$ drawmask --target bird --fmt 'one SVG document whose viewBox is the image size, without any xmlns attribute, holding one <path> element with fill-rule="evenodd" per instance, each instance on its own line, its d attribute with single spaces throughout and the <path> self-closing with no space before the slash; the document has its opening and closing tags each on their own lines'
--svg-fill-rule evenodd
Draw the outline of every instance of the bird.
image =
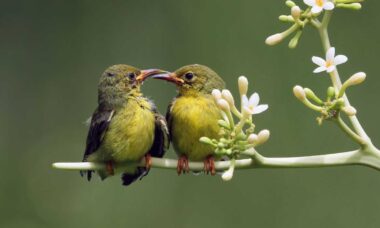
<svg viewBox="0 0 380 228">
<path fill-rule="evenodd" d="M 83 162 L 103 162 L 107 165 L 105 170 L 99 170 L 98 173 L 102 180 L 109 176 L 114 175 L 114 163 L 137 162 L 141 160 L 145 157 L 146 163 L 146 167 L 133 167 L 123 170 L 122 179 L 122 183 L 126 186 L 143 177 L 149 172 L 151 161 L 151 157 L 162 157 L 169 146 L 168 131 L 165 118 L 159 114 L 153 102 L 142 95 L 140 88 L 146 78 L 155 74 L 164 73 L 165 71 L 154 69 L 141 70 L 135 67 L 123 64 L 119 64 L 108 67 L 101 76 L 98 85 L 98 105 L 92 116 L 86 142 L 86 146 L 83 158 Z M 93 171 L 82 171 L 81 176 L 87 174 L 87 179 L 91 180 Z"/>
<path fill-rule="evenodd" d="M 218 120 L 222 119 L 222 114 L 211 93 L 213 89 L 221 89 L 225 88 L 225 83 L 221 77 L 214 71 L 207 66 L 196 64 L 184 66 L 171 73 L 166 73 L 153 75 L 152 78 L 164 80 L 174 83 L 177 87 L 177 95 L 170 104 L 167 109 L 166 120 L 168 124 L 169 132 L 169 137 L 175 151 L 179 157 L 177 165 L 177 174 L 189 172 L 189 168 L 188 164 L 189 160 L 194 161 L 204 161 L 204 171 L 213 175 L 215 174 L 214 155 L 214 149 L 209 145 L 200 142 L 199 139 L 204 136 L 216 139 L 220 138 L 219 134 L 220 128 L 218 124 Z"/>
</svg>

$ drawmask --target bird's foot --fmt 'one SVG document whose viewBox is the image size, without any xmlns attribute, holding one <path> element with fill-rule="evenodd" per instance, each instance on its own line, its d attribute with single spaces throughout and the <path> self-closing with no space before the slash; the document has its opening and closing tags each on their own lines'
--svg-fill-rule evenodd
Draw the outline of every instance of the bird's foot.
<svg viewBox="0 0 380 228">
<path fill-rule="evenodd" d="M 151 167 L 152 163 L 152 158 L 151 153 L 150 155 L 149 153 L 145 155 L 145 166 L 146 170 L 147 170 L 149 171 Z"/>
<path fill-rule="evenodd" d="M 214 157 L 212 156 L 208 156 L 204 161 L 204 172 L 207 174 L 211 174 L 212 176 L 216 174 L 214 159 Z"/>
<path fill-rule="evenodd" d="M 183 155 L 178 159 L 177 167 L 177 171 L 178 175 L 184 174 L 189 172 L 189 162 L 187 156 Z"/>
<path fill-rule="evenodd" d="M 112 161 L 108 161 L 107 163 L 106 161 L 106 171 L 108 175 L 113 176 L 114 174 L 114 165 Z"/>
</svg>

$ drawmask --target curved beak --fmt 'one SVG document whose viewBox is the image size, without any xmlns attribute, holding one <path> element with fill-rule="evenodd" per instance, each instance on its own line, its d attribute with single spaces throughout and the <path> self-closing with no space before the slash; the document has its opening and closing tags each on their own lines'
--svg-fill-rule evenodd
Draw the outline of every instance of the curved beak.
<svg viewBox="0 0 380 228">
<path fill-rule="evenodd" d="M 169 73 L 170 72 L 159 69 L 144 69 L 143 71 L 142 69 L 140 75 L 137 76 L 136 79 L 138 82 L 142 82 L 146 79 L 154 75 Z"/>
<path fill-rule="evenodd" d="M 184 80 L 178 77 L 177 76 L 175 73 L 171 73 L 167 72 L 168 73 L 154 75 L 152 78 L 157 79 L 165 80 L 176 84 L 178 85 L 182 85 L 184 82 Z"/>
</svg>

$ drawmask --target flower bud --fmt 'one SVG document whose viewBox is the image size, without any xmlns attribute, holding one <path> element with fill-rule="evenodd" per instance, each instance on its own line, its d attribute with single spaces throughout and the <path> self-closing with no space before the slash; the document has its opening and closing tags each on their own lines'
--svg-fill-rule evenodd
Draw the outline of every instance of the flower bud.
<svg viewBox="0 0 380 228">
<path fill-rule="evenodd" d="M 323 105 L 323 101 L 318 97 L 315 94 L 312 90 L 308 88 L 304 88 L 304 92 L 305 92 L 307 98 L 321 105 Z"/>
<path fill-rule="evenodd" d="M 212 90 L 212 95 L 214 98 L 216 102 L 223 97 L 222 96 L 222 95 L 220 91 L 221 90 L 215 89 Z"/>
<path fill-rule="evenodd" d="M 251 144 L 257 144 L 258 140 L 258 136 L 255 134 L 250 134 L 247 139 L 248 143 Z"/>
<path fill-rule="evenodd" d="M 327 92 L 327 98 L 330 99 L 335 97 L 336 93 L 335 92 L 335 88 L 333 87 L 328 87 Z"/>
<path fill-rule="evenodd" d="M 269 139 L 270 135 L 270 131 L 266 129 L 262 130 L 258 133 L 258 144 L 262 144 L 266 142 Z"/>
<path fill-rule="evenodd" d="M 351 106 L 346 106 L 342 108 L 341 111 L 342 111 L 349 116 L 353 116 L 356 115 L 357 112 L 355 108 Z"/>
<path fill-rule="evenodd" d="M 288 45 L 289 48 L 293 49 L 297 47 L 299 40 L 302 34 L 302 30 L 298 30 L 300 31 L 297 31 L 296 35 L 291 39 Z"/>
<path fill-rule="evenodd" d="M 292 17 L 296 20 L 300 18 L 301 14 L 301 10 L 299 6 L 295 5 L 297 6 L 293 6 L 291 9 L 291 13 Z"/>
<path fill-rule="evenodd" d="M 270 46 L 276 45 L 276 44 L 280 43 L 283 39 L 284 37 L 282 33 L 278 33 L 273 35 L 272 35 L 268 37 L 267 38 L 265 41 L 266 44 Z"/>
<path fill-rule="evenodd" d="M 230 126 L 228 122 L 224 120 L 218 120 L 218 125 L 221 127 L 228 129 L 230 128 Z"/>
<path fill-rule="evenodd" d="M 210 138 L 206 137 L 201 137 L 199 140 L 200 142 L 211 145 L 215 145 L 214 144 Z"/>
<path fill-rule="evenodd" d="M 234 99 L 230 91 L 226 89 L 222 90 L 222 94 L 221 92 L 223 98 L 228 102 L 231 107 L 234 106 Z"/>
<path fill-rule="evenodd" d="M 217 103 L 221 109 L 225 112 L 229 112 L 230 110 L 230 108 L 228 102 L 222 98 L 218 100 Z"/>
<path fill-rule="evenodd" d="M 246 95 L 248 90 L 248 79 L 244 76 L 240 76 L 238 79 L 238 83 L 239 91 L 241 96 Z"/>
<path fill-rule="evenodd" d="M 293 7 L 296 6 L 295 2 L 291 1 L 292 0 L 288 0 L 284 3 L 289 7 Z"/>
<path fill-rule="evenodd" d="M 347 84 L 347 87 L 350 86 L 361 84 L 365 79 L 366 78 L 366 74 L 363 72 L 360 72 L 356 73 L 349 78 L 344 84 Z"/>
<path fill-rule="evenodd" d="M 366 76 L 367 75 L 363 72 L 358 72 L 353 75 L 347 80 L 345 81 L 340 89 L 338 96 L 338 97 L 342 97 L 344 94 L 347 88 L 351 86 L 357 85 L 361 83 L 365 80 Z"/>
<path fill-rule="evenodd" d="M 345 102 L 343 98 L 340 98 L 336 100 L 335 106 L 340 108 L 341 106 L 342 108 L 345 104 Z"/>
<path fill-rule="evenodd" d="M 286 15 L 280 15 L 279 18 L 280 21 L 287 22 L 292 22 L 293 23 L 294 22 L 294 18 L 292 16 Z"/>
<path fill-rule="evenodd" d="M 300 100 L 300 101 L 304 101 L 306 99 L 306 95 L 304 90 L 301 86 L 297 85 L 293 88 L 293 92 L 296 98 Z"/>
<path fill-rule="evenodd" d="M 341 8 L 355 10 L 360 10 L 362 7 L 360 3 L 355 3 L 345 4 L 340 3 L 336 4 L 337 9 L 338 8 Z"/>
</svg>

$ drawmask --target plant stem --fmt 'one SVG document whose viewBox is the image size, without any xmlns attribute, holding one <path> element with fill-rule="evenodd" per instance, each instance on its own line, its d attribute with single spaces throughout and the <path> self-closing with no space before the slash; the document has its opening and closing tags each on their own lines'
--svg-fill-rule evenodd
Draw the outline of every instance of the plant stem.
<svg viewBox="0 0 380 228">
<path fill-rule="evenodd" d="M 332 15 L 332 11 L 325 11 L 325 13 L 321 24 L 318 29 L 322 43 L 323 48 L 326 54 L 327 50 L 331 47 L 331 45 L 328 33 L 328 26 Z M 365 145 L 372 145 L 370 138 L 368 136 L 361 125 L 356 115 L 353 115 L 348 117 L 356 133 L 361 137 L 362 137 L 365 142 Z M 335 68 L 335 70 L 330 74 L 331 76 L 332 83 L 335 89 L 337 94 L 338 94 L 342 86 L 342 83 L 337 68 Z M 345 104 L 345 106 L 350 106 L 350 103 L 347 96 L 344 93 L 343 97 Z"/>
<path fill-rule="evenodd" d="M 380 170 L 380 153 L 375 147 L 369 147 L 369 148 L 352 151 L 329 154 L 298 157 L 283 157 L 275 158 L 265 157 L 256 152 L 251 158 L 235 160 L 235 169 L 241 169 L 268 168 L 298 168 L 321 167 L 335 166 L 354 165 L 362 165 L 371 167 Z M 105 169 L 105 164 L 101 163 L 83 162 L 64 163 L 60 162 L 52 164 L 53 168 L 64 170 L 70 170 L 74 171 L 85 170 L 101 170 Z M 173 169 L 177 168 L 177 159 L 157 158 L 152 158 L 152 168 Z M 231 161 L 216 161 L 215 166 L 216 170 L 221 171 L 230 169 Z M 193 171 L 204 171 L 204 162 L 189 162 L 189 168 Z M 145 167 L 145 158 L 139 163 L 127 163 L 115 164 L 115 168 L 119 170 L 125 167 L 134 165 Z"/>
<path fill-rule="evenodd" d="M 344 132 L 351 138 L 359 144 L 359 145 L 364 146 L 366 142 L 358 135 L 348 127 L 344 121 L 343 121 L 341 117 L 337 117 L 335 120 L 338 125 L 343 131 Z"/>
</svg>

